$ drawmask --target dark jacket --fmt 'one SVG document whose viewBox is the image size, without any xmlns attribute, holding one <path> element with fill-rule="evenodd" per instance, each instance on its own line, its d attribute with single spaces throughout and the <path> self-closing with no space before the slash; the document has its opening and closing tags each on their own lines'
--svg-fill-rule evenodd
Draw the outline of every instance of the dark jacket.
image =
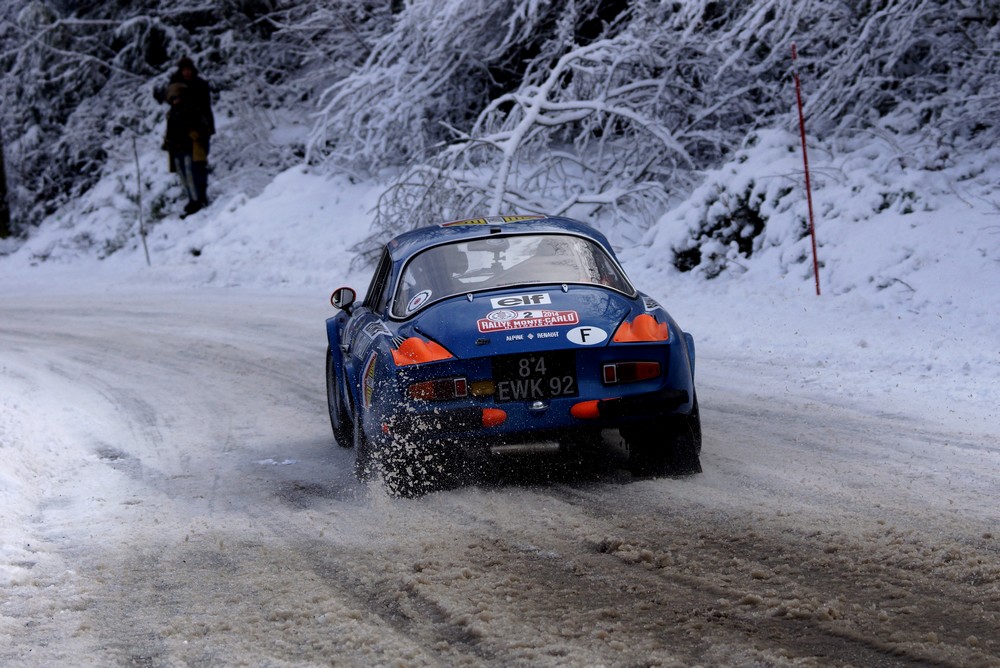
<svg viewBox="0 0 1000 668">
<path fill-rule="evenodd" d="M 210 136 L 215 133 L 215 125 L 211 102 L 211 92 L 209 83 L 196 74 L 191 79 L 185 79 L 179 70 L 171 75 L 170 84 L 179 83 L 187 86 L 188 100 L 196 112 L 201 116 L 205 131 Z"/>
<path fill-rule="evenodd" d="M 207 160 L 207 149 L 208 127 L 202 114 L 190 100 L 187 88 L 184 84 L 172 84 L 167 87 L 165 96 L 170 108 L 167 113 L 166 135 L 164 141 L 164 147 L 172 156 L 181 155 L 191 155 L 196 162 Z"/>
</svg>

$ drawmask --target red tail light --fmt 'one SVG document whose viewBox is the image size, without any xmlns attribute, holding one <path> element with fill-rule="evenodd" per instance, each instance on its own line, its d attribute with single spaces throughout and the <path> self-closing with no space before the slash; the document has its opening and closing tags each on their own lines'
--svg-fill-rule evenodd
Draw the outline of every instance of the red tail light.
<svg viewBox="0 0 1000 668">
<path fill-rule="evenodd" d="M 446 378 L 414 383 L 408 387 L 407 392 L 410 399 L 422 401 L 439 401 L 465 397 L 469 393 L 466 378 Z"/>
<path fill-rule="evenodd" d="M 621 362 L 605 364 L 603 368 L 603 383 L 610 384 L 627 383 L 655 378 L 661 375 L 661 368 L 659 362 L 644 361 L 636 362 Z"/>
</svg>

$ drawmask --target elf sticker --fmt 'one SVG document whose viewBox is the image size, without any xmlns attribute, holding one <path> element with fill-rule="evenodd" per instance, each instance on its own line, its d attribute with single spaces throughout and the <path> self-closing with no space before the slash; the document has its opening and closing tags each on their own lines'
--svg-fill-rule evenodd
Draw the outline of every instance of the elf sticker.
<svg viewBox="0 0 1000 668">
<path fill-rule="evenodd" d="M 551 304 L 551 296 L 547 293 L 532 293 L 534 294 L 514 295 L 494 298 L 490 298 L 492 309 L 511 309 L 521 307 L 530 307 Z"/>
</svg>

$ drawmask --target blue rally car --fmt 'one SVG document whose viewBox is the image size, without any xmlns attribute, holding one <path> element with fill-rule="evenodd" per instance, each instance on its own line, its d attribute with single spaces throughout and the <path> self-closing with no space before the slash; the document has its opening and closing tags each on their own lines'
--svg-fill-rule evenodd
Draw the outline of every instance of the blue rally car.
<svg viewBox="0 0 1000 668">
<path fill-rule="evenodd" d="M 326 322 L 328 341 L 326 372 L 330 420 L 337 443 L 356 449 L 356 473 L 362 481 L 380 475 L 390 492 L 408 496 L 436 489 L 458 469 L 480 460 L 568 451 L 611 440 L 625 446 L 629 469 L 637 476 L 680 475 L 700 472 L 701 429 L 694 380 L 694 342 L 656 301 L 634 288 L 604 235 L 581 222 L 564 218 L 532 216 L 494 216 L 442 224 L 402 233 L 385 246 L 363 302 L 351 287 L 338 288 L 330 299 L 339 312 Z"/>
</svg>

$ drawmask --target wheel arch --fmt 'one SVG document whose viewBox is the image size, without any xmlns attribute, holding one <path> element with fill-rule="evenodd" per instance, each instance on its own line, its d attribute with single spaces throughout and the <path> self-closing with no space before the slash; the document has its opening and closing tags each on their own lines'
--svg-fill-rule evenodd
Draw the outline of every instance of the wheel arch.
<svg viewBox="0 0 1000 668">
<path fill-rule="evenodd" d="M 687 332 L 683 332 L 683 336 L 688 355 L 691 377 L 693 382 L 695 375 L 695 362 L 696 358 L 695 353 L 695 344 L 693 336 Z"/>
</svg>

